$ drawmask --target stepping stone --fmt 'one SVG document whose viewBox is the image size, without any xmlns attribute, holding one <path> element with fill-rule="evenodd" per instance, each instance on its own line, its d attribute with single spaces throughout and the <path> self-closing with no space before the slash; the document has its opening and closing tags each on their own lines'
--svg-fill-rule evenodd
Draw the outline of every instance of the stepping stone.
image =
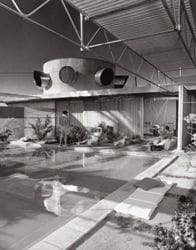
<svg viewBox="0 0 196 250">
<path fill-rule="evenodd" d="M 138 188 L 126 199 L 115 208 L 115 211 L 126 215 L 130 215 L 136 217 L 149 220 L 157 207 L 164 197 L 167 191 L 171 188 L 173 184 L 169 184 L 164 182 L 164 186 L 152 188 L 149 190 L 143 190 L 142 188 Z"/>
</svg>

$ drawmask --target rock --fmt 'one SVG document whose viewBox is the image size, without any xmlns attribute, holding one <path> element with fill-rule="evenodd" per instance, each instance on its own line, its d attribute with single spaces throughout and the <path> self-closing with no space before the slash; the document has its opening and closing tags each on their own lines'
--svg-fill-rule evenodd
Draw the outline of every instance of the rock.
<svg viewBox="0 0 196 250">
<path fill-rule="evenodd" d="M 169 150 L 174 150 L 176 148 L 177 144 L 177 139 L 175 138 L 171 139 L 167 139 L 164 145 L 164 149 L 168 151 Z"/>
</svg>

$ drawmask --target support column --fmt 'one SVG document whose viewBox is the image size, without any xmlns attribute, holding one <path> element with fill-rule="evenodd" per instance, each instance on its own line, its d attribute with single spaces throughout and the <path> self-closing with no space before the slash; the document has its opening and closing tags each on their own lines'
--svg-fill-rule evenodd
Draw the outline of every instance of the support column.
<svg viewBox="0 0 196 250">
<path fill-rule="evenodd" d="M 177 150 L 180 151 L 182 150 L 182 141 L 183 125 L 183 90 L 184 86 L 182 85 L 180 85 L 179 88 L 179 92 L 178 96 L 179 94 L 178 109 L 178 130 L 177 135 L 178 133 L 177 142 Z"/>
<path fill-rule="evenodd" d="M 139 114 L 140 118 L 139 116 L 140 120 L 140 132 L 141 138 L 144 138 L 144 98 L 142 97 L 140 97 L 140 107 Z"/>
<path fill-rule="evenodd" d="M 177 150 L 180 151 L 186 146 L 190 143 L 190 135 L 188 134 L 187 127 L 188 125 L 183 118 L 191 113 L 191 110 L 190 97 L 186 89 L 183 85 L 180 85 L 179 88 L 179 94 L 178 113 L 178 131 Z"/>
<path fill-rule="evenodd" d="M 83 15 L 84 14 L 80 13 L 80 45 L 81 43 L 80 51 L 83 51 L 84 49 L 84 40 L 83 31 L 84 33 L 83 28 L 83 22 L 84 20 Z"/>
</svg>

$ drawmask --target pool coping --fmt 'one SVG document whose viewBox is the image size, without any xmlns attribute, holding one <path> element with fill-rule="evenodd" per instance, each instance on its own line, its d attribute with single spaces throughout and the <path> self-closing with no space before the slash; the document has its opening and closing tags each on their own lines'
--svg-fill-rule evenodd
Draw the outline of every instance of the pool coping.
<svg viewBox="0 0 196 250">
<path fill-rule="evenodd" d="M 119 188 L 94 205 L 73 219 L 44 238 L 40 241 L 28 248 L 30 250 L 65 250 L 74 249 L 87 239 L 91 235 L 94 230 L 100 226 L 113 211 L 116 206 L 121 202 L 127 198 L 135 189 L 133 184 L 138 180 L 140 180 L 146 177 L 155 177 L 162 171 L 175 161 L 178 157 L 178 155 L 171 155 L 161 159 L 150 167 L 141 173 L 136 176 L 130 181 L 123 185 Z"/>
</svg>

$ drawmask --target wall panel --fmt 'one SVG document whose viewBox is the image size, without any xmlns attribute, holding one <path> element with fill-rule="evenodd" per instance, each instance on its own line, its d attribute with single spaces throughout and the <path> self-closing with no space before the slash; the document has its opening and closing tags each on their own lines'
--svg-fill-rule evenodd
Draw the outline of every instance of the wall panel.
<svg viewBox="0 0 196 250">
<path fill-rule="evenodd" d="M 64 99 L 52 101 L 44 101 L 34 102 L 16 103 L 12 104 L 13 106 L 24 107 L 24 126 L 25 136 L 32 136 L 33 132 L 30 123 L 35 123 L 37 118 L 45 119 L 46 115 L 49 115 L 52 119 L 52 125 L 56 127 L 56 132 L 59 125 L 59 118 L 63 110 L 69 110 L 69 119 L 70 125 L 74 125 L 86 127 L 88 129 L 98 126 L 102 121 L 107 125 L 114 127 L 114 131 L 119 132 L 125 134 L 139 134 L 143 136 L 143 97 L 128 97 L 125 96 L 121 97 L 102 97 L 94 99 L 95 98 L 80 98 L 73 100 Z M 55 134 L 55 131 L 48 136 L 52 138 Z"/>
<path fill-rule="evenodd" d="M 65 109 L 69 110 L 70 124 L 83 126 L 89 129 L 98 126 L 102 121 L 107 125 L 114 127 L 114 131 L 126 134 L 138 134 L 143 135 L 143 98 L 139 97 L 109 97 L 105 98 L 101 97 L 95 100 L 91 98 L 87 99 L 81 99 L 76 101 L 60 100 L 56 100 L 56 121 L 57 127 L 60 113 Z"/>
<path fill-rule="evenodd" d="M 43 121 L 44 121 L 47 115 L 51 118 L 53 128 L 54 126 L 55 128 L 55 108 L 54 101 L 40 101 L 34 102 L 28 101 L 30 102 L 16 103 L 11 104 L 8 106 L 20 107 L 24 107 L 24 136 L 36 138 L 36 137 L 32 128 L 30 124 L 35 124 L 38 117 Z M 50 137 L 54 137 L 54 129 L 47 137 L 52 138 Z"/>
<path fill-rule="evenodd" d="M 162 97 L 158 97 L 156 98 L 152 97 L 150 98 L 145 98 L 144 101 L 144 133 L 149 133 L 150 129 L 153 125 L 157 124 L 161 126 L 169 125 L 170 129 L 172 130 L 176 129 L 176 98 Z"/>
</svg>

